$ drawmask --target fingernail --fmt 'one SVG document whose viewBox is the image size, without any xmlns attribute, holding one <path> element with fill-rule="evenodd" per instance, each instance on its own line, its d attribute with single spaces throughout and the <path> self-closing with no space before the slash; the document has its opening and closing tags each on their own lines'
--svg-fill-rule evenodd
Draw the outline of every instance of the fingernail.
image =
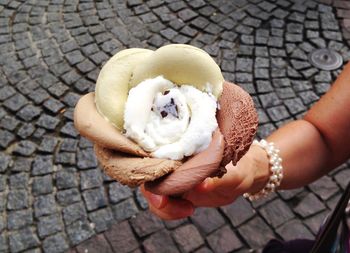
<svg viewBox="0 0 350 253">
<path fill-rule="evenodd" d="M 153 206 L 157 208 L 161 208 L 162 206 L 164 197 L 160 195 L 152 194 L 150 194 L 149 199 L 150 202 Z"/>
</svg>

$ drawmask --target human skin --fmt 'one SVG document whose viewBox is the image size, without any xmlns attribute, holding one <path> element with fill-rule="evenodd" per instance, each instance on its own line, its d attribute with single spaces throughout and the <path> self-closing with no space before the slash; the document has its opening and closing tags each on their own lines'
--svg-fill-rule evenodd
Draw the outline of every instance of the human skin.
<svg viewBox="0 0 350 253">
<path fill-rule="evenodd" d="M 292 189 L 304 186 L 316 180 L 347 160 L 350 156 L 349 144 L 350 140 L 350 63 L 348 63 L 331 88 L 305 115 L 302 119 L 288 123 L 274 132 L 266 140 L 275 143 L 283 160 L 283 179 L 279 189 Z M 262 189 L 270 176 L 267 153 L 258 146 L 252 146 L 246 154 L 234 167 L 231 163 L 226 166 L 227 172 L 222 178 L 208 178 L 202 183 L 179 198 L 173 198 L 168 196 L 156 195 L 140 187 L 149 204 L 150 210 L 155 214 L 164 219 L 180 219 L 191 215 L 196 207 L 216 207 L 232 203 L 236 198 L 246 192 L 255 193 Z"/>
</svg>

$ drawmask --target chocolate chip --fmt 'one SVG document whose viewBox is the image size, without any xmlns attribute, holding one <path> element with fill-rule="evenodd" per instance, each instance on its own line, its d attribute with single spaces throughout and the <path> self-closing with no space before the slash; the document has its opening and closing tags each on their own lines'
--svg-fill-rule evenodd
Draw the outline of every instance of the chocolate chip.
<svg viewBox="0 0 350 253">
<path fill-rule="evenodd" d="M 163 95 L 166 95 L 171 91 L 167 90 L 165 91 L 164 91 Z"/>
<path fill-rule="evenodd" d="M 178 115 L 178 107 L 179 106 L 175 105 L 175 109 Z"/>
<path fill-rule="evenodd" d="M 170 103 L 172 105 L 176 104 L 175 103 L 173 98 L 171 98 Z"/>
<path fill-rule="evenodd" d="M 169 114 L 165 111 L 161 111 L 161 115 L 163 119 L 164 118 Z"/>
</svg>

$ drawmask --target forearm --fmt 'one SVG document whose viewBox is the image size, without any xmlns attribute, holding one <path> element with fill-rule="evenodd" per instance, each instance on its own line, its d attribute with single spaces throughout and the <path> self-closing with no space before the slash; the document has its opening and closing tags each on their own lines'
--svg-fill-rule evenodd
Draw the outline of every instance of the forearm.
<svg viewBox="0 0 350 253">
<path fill-rule="evenodd" d="M 300 120 L 289 123 L 274 132 L 267 140 L 275 143 L 276 147 L 280 149 L 280 154 L 283 160 L 284 176 L 280 189 L 288 189 L 303 186 L 317 179 L 325 174 L 348 159 L 350 155 L 350 150 L 347 145 L 350 141 L 350 91 L 349 87 L 350 81 L 350 63 L 345 66 L 343 71 L 334 83 L 331 88 L 306 114 L 303 120 Z M 268 175 L 266 166 L 261 165 L 260 175 Z M 267 158 L 260 155 L 259 158 L 262 161 Z"/>
<path fill-rule="evenodd" d="M 287 124 L 276 131 L 266 139 L 269 141 L 274 142 L 276 147 L 280 148 L 280 155 L 283 160 L 283 171 L 284 177 L 280 189 L 290 189 L 303 186 L 317 179 L 327 173 L 331 169 L 330 165 L 332 156 L 328 146 L 318 129 L 311 123 L 305 120 L 298 120 Z"/>
</svg>

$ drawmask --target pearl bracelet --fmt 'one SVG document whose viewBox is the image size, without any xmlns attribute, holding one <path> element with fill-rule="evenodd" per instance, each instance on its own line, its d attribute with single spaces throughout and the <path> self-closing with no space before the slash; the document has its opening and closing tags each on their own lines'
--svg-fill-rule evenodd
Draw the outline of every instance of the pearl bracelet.
<svg viewBox="0 0 350 253">
<path fill-rule="evenodd" d="M 253 141 L 253 145 L 257 145 L 265 150 L 268 156 L 271 173 L 269 180 L 265 186 L 262 190 L 254 194 L 247 193 L 243 194 L 243 196 L 251 201 L 259 199 L 262 197 L 266 197 L 269 194 L 276 191 L 276 189 L 281 183 L 283 176 L 282 158 L 279 155 L 279 149 L 276 148 L 272 142 L 270 143 L 263 139 L 260 142 L 256 140 Z"/>
</svg>

